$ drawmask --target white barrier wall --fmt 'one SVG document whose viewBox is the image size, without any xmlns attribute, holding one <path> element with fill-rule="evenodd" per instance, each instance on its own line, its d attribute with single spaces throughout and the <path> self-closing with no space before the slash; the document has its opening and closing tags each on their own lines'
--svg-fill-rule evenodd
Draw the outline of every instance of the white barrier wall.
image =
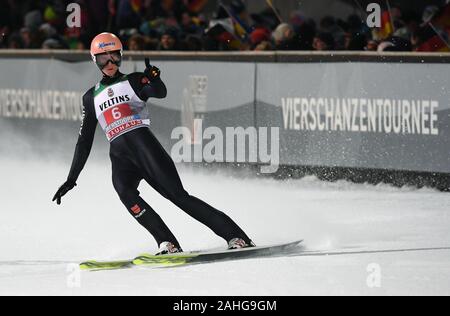
<svg viewBox="0 0 450 316">
<path fill-rule="evenodd" d="M 353 63 L 311 63 L 307 64 L 258 64 L 257 88 L 258 96 L 257 126 L 279 126 L 281 130 L 281 161 L 287 165 L 331 166 L 402 170 L 445 172 L 450 172 L 450 128 L 450 91 L 448 84 L 450 77 L 450 64 Z"/>
<path fill-rule="evenodd" d="M 168 97 L 163 100 L 149 100 L 152 117 L 152 128 L 168 150 L 178 140 L 170 138 L 173 128 L 185 126 L 195 133 L 194 119 L 203 119 L 203 128 L 214 126 L 224 131 L 228 127 L 278 127 L 280 138 L 280 165 L 305 166 L 345 167 L 450 173 L 449 136 L 450 91 L 447 87 L 450 77 L 450 65 L 434 63 L 320 62 L 245 62 L 156 60 L 155 64 L 162 69 L 162 76 L 168 88 Z M 41 125 L 44 120 L 48 129 L 54 124 L 61 128 L 65 126 L 74 133 L 81 114 L 81 95 L 100 79 L 98 69 L 90 62 L 69 63 L 52 59 L 24 59 L 6 58 L 0 60 L 0 123 L 4 126 L 26 121 L 28 126 Z M 122 72 L 142 71 L 145 64 L 141 60 L 124 62 Z"/>
</svg>

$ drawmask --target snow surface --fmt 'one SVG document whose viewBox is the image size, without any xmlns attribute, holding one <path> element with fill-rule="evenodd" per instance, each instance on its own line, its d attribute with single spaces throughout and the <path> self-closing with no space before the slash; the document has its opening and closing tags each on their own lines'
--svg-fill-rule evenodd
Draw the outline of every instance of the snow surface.
<svg viewBox="0 0 450 316">
<path fill-rule="evenodd" d="M 450 295 L 450 194 L 429 189 L 395 188 L 388 185 L 371 186 L 346 182 L 327 183 L 310 176 L 300 180 L 282 181 L 241 176 L 235 177 L 224 171 L 203 171 L 180 168 L 182 179 L 188 191 L 227 213 L 238 222 L 259 245 L 263 245 L 305 239 L 304 251 L 347 252 L 351 253 L 322 256 L 293 256 L 278 258 L 266 258 L 198 265 L 168 269 L 137 269 L 95 272 L 74 272 L 74 264 L 87 259 L 120 259 L 132 257 L 140 253 L 156 251 L 156 244 L 146 231 L 138 225 L 121 204 L 112 187 L 109 160 L 106 153 L 92 158 L 84 171 L 76 188 L 66 196 L 61 207 L 51 203 L 51 198 L 68 173 L 70 161 L 32 155 L 23 155 L 14 159 L 5 154 L 0 158 L 1 174 L 0 189 L 2 200 L 0 207 L 0 295 L 200 295 L 425 295 Z M 165 220 L 177 236 L 185 250 L 207 249 L 225 247 L 224 241 L 186 215 L 143 183 L 140 188 L 142 195 Z M 378 287 L 371 286 L 373 264 L 378 267 L 381 280 Z M 414 251 L 386 252 L 386 250 L 418 249 Z"/>
</svg>

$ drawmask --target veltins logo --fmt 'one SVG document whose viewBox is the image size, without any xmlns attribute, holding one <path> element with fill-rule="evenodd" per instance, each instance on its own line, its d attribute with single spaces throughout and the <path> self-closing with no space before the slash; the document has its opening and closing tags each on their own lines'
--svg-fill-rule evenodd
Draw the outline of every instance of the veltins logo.
<svg viewBox="0 0 450 316">
<path fill-rule="evenodd" d="M 99 44 L 99 48 L 103 49 L 104 48 L 111 46 L 115 46 L 115 43 L 114 42 L 111 42 L 107 43 L 101 43 Z"/>
</svg>

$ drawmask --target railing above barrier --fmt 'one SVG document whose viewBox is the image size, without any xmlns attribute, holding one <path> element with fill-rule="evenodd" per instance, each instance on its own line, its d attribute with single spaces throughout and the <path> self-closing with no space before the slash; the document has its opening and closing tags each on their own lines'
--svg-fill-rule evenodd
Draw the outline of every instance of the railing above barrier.
<svg viewBox="0 0 450 316">
<path fill-rule="evenodd" d="M 171 61 L 188 61 L 192 60 L 199 61 L 240 62 L 279 63 L 296 63 L 341 62 L 370 62 L 393 63 L 450 63 L 450 53 L 420 53 L 408 52 L 402 53 L 386 52 L 382 53 L 372 52 L 361 52 L 339 51 L 328 52 L 302 51 L 238 52 L 175 52 L 140 51 L 136 52 L 126 51 L 124 55 L 126 60 L 139 60 L 149 56 L 152 60 Z M 90 60 L 89 51 L 57 50 L 0 50 L 0 58 L 18 58 L 55 59 L 70 62 L 78 62 Z"/>
</svg>

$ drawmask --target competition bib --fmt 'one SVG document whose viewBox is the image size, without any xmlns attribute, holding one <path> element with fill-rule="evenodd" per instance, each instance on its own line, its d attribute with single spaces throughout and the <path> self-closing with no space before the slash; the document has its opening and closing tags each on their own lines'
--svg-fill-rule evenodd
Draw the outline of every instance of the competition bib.
<svg viewBox="0 0 450 316">
<path fill-rule="evenodd" d="M 106 86 L 100 83 L 95 87 L 94 100 L 96 115 L 99 123 L 104 131 L 109 142 L 122 135 L 137 128 L 150 126 L 150 122 L 148 110 L 146 103 L 137 96 L 130 84 L 125 74 L 119 81 L 113 84 Z"/>
</svg>

